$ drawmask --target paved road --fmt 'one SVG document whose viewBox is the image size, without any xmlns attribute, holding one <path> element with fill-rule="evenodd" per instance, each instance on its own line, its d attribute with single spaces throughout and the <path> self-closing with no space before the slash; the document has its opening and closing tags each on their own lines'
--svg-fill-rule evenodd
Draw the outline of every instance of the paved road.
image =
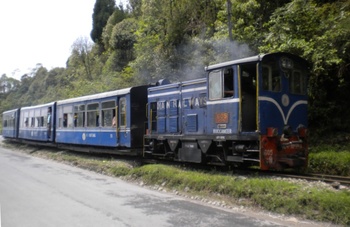
<svg viewBox="0 0 350 227">
<path fill-rule="evenodd" d="M 195 203 L 174 195 L 154 191 L 114 178 L 51 161 L 30 156 L 22 153 L 11 151 L 0 146 L 0 195 L 1 215 L 2 227 L 33 226 L 81 226 L 85 227 L 92 226 L 141 226 L 145 227 L 150 226 L 154 227 L 165 226 L 281 226 L 290 224 L 273 219 L 269 221 L 239 213 L 231 212 Z"/>
</svg>

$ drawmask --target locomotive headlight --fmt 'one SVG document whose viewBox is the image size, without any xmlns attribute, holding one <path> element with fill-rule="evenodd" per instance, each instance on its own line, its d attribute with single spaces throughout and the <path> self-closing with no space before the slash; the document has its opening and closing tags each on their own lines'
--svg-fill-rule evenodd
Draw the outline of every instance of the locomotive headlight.
<svg viewBox="0 0 350 227">
<path fill-rule="evenodd" d="M 267 136 L 270 137 L 274 137 L 278 135 L 278 129 L 276 128 L 271 127 L 267 128 Z"/>
<path fill-rule="evenodd" d="M 292 60 L 286 57 L 282 57 L 284 58 L 281 58 L 281 66 L 286 69 L 292 69 L 294 65 L 294 64 Z"/>
<path fill-rule="evenodd" d="M 293 132 L 291 127 L 289 125 L 285 125 L 283 129 L 283 133 L 285 137 L 287 137 L 292 136 Z"/>
<path fill-rule="evenodd" d="M 304 127 L 306 126 L 302 125 L 299 125 L 297 129 L 299 137 L 302 138 L 304 138 L 308 136 L 308 129 Z"/>
</svg>

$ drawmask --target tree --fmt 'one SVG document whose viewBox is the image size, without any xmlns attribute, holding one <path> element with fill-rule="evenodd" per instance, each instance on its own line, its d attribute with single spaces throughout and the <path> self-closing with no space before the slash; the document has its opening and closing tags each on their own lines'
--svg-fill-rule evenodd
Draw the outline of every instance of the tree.
<svg viewBox="0 0 350 227">
<path fill-rule="evenodd" d="M 92 18 L 93 20 L 93 24 L 91 34 L 91 39 L 96 43 L 101 44 L 102 42 L 102 38 L 101 40 L 103 30 L 109 18 L 113 13 L 115 9 L 115 0 L 96 0 L 94 7 Z"/>
<path fill-rule="evenodd" d="M 232 15 L 232 4 L 231 0 L 227 0 L 227 14 L 228 26 L 229 40 L 232 41 L 233 41 L 232 26 L 231 13 Z"/>
<path fill-rule="evenodd" d="M 80 37 L 73 43 L 72 48 L 72 52 L 71 61 L 76 62 L 81 65 L 84 69 L 86 74 L 87 79 L 92 79 L 92 58 L 90 57 L 90 53 L 92 48 L 92 44 L 88 37 Z"/>
<path fill-rule="evenodd" d="M 113 27 L 117 24 L 121 22 L 125 19 L 126 19 L 128 14 L 124 10 L 120 5 L 118 8 L 117 6 L 115 10 L 113 13 L 109 18 L 107 22 L 107 23 L 103 29 L 102 37 L 101 37 L 104 47 L 105 50 L 108 50 L 110 47 L 110 41 L 112 33 Z"/>
<path fill-rule="evenodd" d="M 232 36 L 233 40 L 248 44 L 250 48 L 257 52 L 259 47 L 262 44 L 263 38 L 262 34 L 268 29 L 264 26 L 270 19 L 270 17 L 275 10 L 282 6 L 291 1 L 291 0 L 270 1 L 260 0 L 222 0 L 222 4 L 226 3 L 226 8 L 222 8 L 218 15 L 218 19 L 216 22 L 217 30 L 219 31 L 218 36 L 226 38 L 228 35 L 231 41 L 231 36 L 230 32 L 232 32 Z"/>
<path fill-rule="evenodd" d="M 173 81 L 182 76 L 185 72 L 184 68 L 192 68 L 186 66 L 189 62 L 187 58 L 192 54 L 187 51 L 189 45 L 192 45 L 191 39 L 199 37 L 202 39 L 209 39 L 214 33 L 214 24 L 218 10 L 219 0 L 202 0 L 198 1 L 186 0 L 143 0 L 140 6 L 140 2 L 134 1 L 140 9 L 140 15 L 138 18 L 137 40 L 135 44 L 135 48 L 136 58 L 131 65 L 136 74 L 141 75 L 140 81 L 144 80 L 147 83 L 153 82 L 160 77 L 164 78 L 168 78 L 172 77 Z M 185 50 L 189 55 L 184 55 Z"/>
<path fill-rule="evenodd" d="M 3 74 L 0 79 L 0 93 L 4 93 L 3 94 L 7 93 L 11 91 L 14 91 L 18 89 L 20 85 L 20 81 L 17 80 L 13 78 L 5 76 L 7 75 L 5 74 Z"/>
</svg>

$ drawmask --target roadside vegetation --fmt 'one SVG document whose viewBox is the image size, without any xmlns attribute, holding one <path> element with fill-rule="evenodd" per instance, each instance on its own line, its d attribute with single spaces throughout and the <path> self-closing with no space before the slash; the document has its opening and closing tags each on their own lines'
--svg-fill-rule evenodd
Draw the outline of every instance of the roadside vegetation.
<svg viewBox="0 0 350 227">
<path fill-rule="evenodd" d="M 328 149 L 324 148 L 326 149 L 322 151 L 317 153 L 310 153 L 309 158 L 309 163 L 308 172 L 313 173 L 321 173 L 330 175 L 349 176 L 350 176 L 350 152 L 349 150 L 345 150 L 337 151 L 333 149 Z"/>
<path fill-rule="evenodd" d="M 117 159 L 118 157 L 99 156 L 88 154 L 63 151 L 58 151 L 54 149 L 40 149 L 24 145 L 15 145 L 17 149 L 32 155 L 50 159 L 111 176 L 134 182 L 142 186 L 158 190 L 166 191 L 198 200 L 222 207 L 228 208 L 239 207 L 248 207 L 254 209 L 259 209 L 285 215 L 292 215 L 300 218 L 343 225 L 350 225 L 350 189 L 337 190 L 326 184 L 320 182 L 316 183 L 272 177 L 264 177 L 252 175 L 238 175 L 226 172 L 202 170 L 187 168 L 182 165 L 174 166 L 155 164 L 141 165 L 141 163 L 132 159 Z M 328 164 L 336 161 L 329 162 L 329 157 L 321 152 L 310 156 L 310 163 L 321 163 L 322 168 L 309 167 L 312 171 L 331 174 L 325 171 L 331 170 L 338 165 Z M 339 161 L 344 162 L 343 158 L 347 160 L 347 165 L 342 167 L 348 168 L 350 164 L 349 152 L 344 152 Z"/>
<path fill-rule="evenodd" d="M 310 140 L 309 157 L 309 163 L 307 171 L 310 173 L 318 173 L 332 175 L 346 176 L 350 176 L 350 137 L 349 133 L 343 133 L 336 133 L 330 134 L 322 137 L 312 136 Z"/>
</svg>

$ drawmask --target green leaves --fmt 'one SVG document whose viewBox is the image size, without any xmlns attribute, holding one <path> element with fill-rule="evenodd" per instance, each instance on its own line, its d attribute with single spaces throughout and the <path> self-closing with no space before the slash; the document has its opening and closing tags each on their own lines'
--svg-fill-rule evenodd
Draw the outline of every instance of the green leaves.
<svg viewBox="0 0 350 227">
<path fill-rule="evenodd" d="M 96 0 L 94 7 L 93 18 L 93 27 L 91 33 L 91 38 L 94 42 L 99 43 L 101 43 L 101 38 L 103 29 L 105 26 L 109 17 L 111 16 L 115 9 L 115 1 L 113 0 Z"/>
</svg>

